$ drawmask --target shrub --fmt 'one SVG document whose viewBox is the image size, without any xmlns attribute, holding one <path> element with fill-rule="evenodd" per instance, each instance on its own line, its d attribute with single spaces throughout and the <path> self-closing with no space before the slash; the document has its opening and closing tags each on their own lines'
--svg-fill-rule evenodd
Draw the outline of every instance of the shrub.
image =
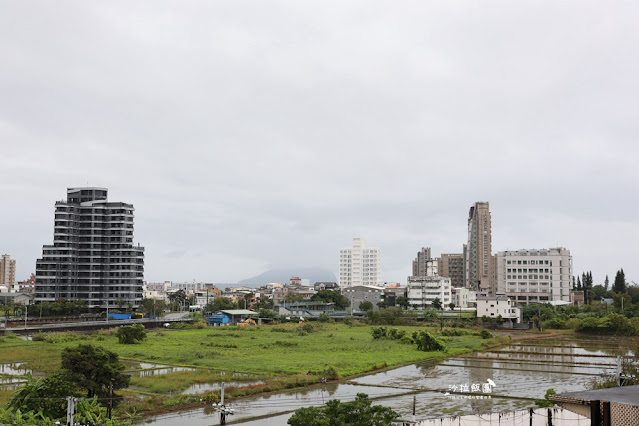
<svg viewBox="0 0 639 426">
<path fill-rule="evenodd" d="M 337 380 L 339 379 L 339 375 L 337 370 L 332 366 L 330 366 L 325 372 L 325 377 L 329 380 Z"/>
<path fill-rule="evenodd" d="M 129 326 L 123 326 L 118 329 L 116 333 L 116 336 L 121 344 L 133 344 L 138 343 L 146 339 L 147 335 L 145 328 L 142 324 L 136 324 Z"/>
<path fill-rule="evenodd" d="M 480 335 L 482 338 L 483 339 L 488 339 L 493 337 L 493 336 L 490 332 L 486 330 L 482 330 L 480 334 Z"/>
<path fill-rule="evenodd" d="M 400 343 L 405 344 L 413 344 L 414 342 L 412 338 L 408 336 L 405 336 L 401 338 Z"/>
<path fill-rule="evenodd" d="M 386 338 L 387 334 L 387 330 L 386 327 L 371 327 L 371 332 L 373 339 L 377 340 L 378 339 Z"/>
<path fill-rule="evenodd" d="M 568 328 L 567 325 L 566 320 L 563 319 L 558 317 L 554 317 L 554 318 L 544 321 L 542 321 L 542 328 L 547 329 L 564 329 Z"/>
<path fill-rule="evenodd" d="M 306 332 L 307 333 L 312 333 L 314 330 L 313 324 L 307 323 L 302 326 L 302 331 Z"/>
<path fill-rule="evenodd" d="M 443 343 L 430 333 L 427 331 L 423 330 L 418 332 L 414 332 L 412 336 L 419 350 L 424 351 L 444 351 L 445 347 Z"/>
<path fill-rule="evenodd" d="M 388 331 L 388 337 L 392 340 L 401 340 L 406 334 L 406 332 L 402 330 L 403 331 L 393 328 Z"/>
<path fill-rule="evenodd" d="M 332 319 L 330 317 L 327 313 L 323 313 L 318 317 L 318 321 L 321 322 L 328 322 Z"/>
</svg>

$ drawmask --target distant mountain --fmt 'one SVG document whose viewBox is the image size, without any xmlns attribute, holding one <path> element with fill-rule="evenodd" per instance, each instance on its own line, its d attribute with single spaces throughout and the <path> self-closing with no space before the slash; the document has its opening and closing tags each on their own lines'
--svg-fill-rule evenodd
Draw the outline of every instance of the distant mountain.
<svg viewBox="0 0 639 426">
<path fill-rule="evenodd" d="M 337 281 L 334 273 L 326 269 L 318 268 L 282 268 L 280 269 L 272 269 L 254 277 L 242 280 L 237 283 L 238 286 L 254 287 L 259 287 L 271 283 L 280 283 L 284 284 L 289 282 L 291 277 L 297 277 L 309 280 L 310 285 L 320 281 L 331 282 L 335 282 Z"/>
</svg>

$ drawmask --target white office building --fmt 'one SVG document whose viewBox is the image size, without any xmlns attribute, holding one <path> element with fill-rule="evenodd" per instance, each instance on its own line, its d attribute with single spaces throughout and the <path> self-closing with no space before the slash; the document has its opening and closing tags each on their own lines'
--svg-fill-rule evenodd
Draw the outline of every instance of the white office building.
<svg viewBox="0 0 639 426">
<path fill-rule="evenodd" d="M 552 248 L 550 249 L 525 249 L 514 251 L 506 251 L 497 253 L 497 290 L 498 294 L 504 294 L 512 299 L 514 303 L 524 304 L 535 303 L 548 303 L 554 301 L 561 301 L 570 302 L 570 294 L 572 275 L 572 258 L 568 249 L 562 248 Z"/>
<path fill-rule="evenodd" d="M 407 296 L 410 306 L 416 309 L 421 309 L 432 308 L 432 302 L 438 298 L 444 307 L 452 302 L 451 285 L 451 279 L 447 277 L 433 276 L 410 276 L 408 280 Z"/>
<path fill-rule="evenodd" d="M 381 287 L 383 283 L 381 275 L 381 249 L 366 247 L 363 239 L 359 238 L 353 238 L 352 248 L 344 248 L 340 250 L 339 267 L 339 284 L 340 288 L 363 285 L 376 286 Z"/>
</svg>

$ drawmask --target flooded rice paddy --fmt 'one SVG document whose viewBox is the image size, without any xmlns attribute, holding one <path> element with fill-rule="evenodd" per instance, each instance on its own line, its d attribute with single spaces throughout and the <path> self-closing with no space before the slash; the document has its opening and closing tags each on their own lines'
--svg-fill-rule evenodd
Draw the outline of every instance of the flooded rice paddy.
<svg viewBox="0 0 639 426">
<path fill-rule="evenodd" d="M 595 338 L 572 340 L 564 338 L 560 341 L 543 340 L 525 341 L 497 349 L 434 361 L 417 363 L 355 378 L 344 382 L 312 386 L 307 388 L 239 399 L 231 402 L 236 412 L 226 422 L 252 426 L 284 425 L 294 410 L 301 407 L 320 406 L 330 399 L 353 400 L 359 392 L 367 393 L 375 402 L 392 408 L 404 419 L 411 420 L 414 403 L 417 419 L 439 418 L 449 416 L 520 410 L 534 405 L 533 399 L 543 398 L 547 389 L 552 388 L 558 393 L 590 389 L 603 373 L 611 373 L 616 369 L 617 355 L 631 356 L 628 339 Z M 219 425 L 219 418 L 212 406 L 147 419 L 145 424 L 159 426 L 175 424 L 176 420 L 195 426 Z"/>
</svg>

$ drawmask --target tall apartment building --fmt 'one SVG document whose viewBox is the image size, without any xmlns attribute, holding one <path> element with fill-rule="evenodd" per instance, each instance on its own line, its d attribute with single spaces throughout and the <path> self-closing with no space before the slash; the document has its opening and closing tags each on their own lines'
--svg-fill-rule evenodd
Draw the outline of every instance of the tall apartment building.
<svg viewBox="0 0 639 426">
<path fill-rule="evenodd" d="M 89 307 L 125 306 L 130 304 L 137 307 L 143 296 L 144 247 L 133 246 L 134 214 L 133 205 L 120 202 L 108 202 L 107 197 L 107 189 L 92 187 L 68 188 L 66 200 L 56 202 L 53 245 L 43 245 L 43 255 L 36 263 L 36 302 L 51 302 L 61 298 L 73 301 L 86 301 Z"/>
<path fill-rule="evenodd" d="M 3 254 L 0 260 L 0 284 L 10 288 L 15 285 L 15 277 L 16 261 L 11 259 L 9 254 Z"/>
<path fill-rule="evenodd" d="M 431 247 L 427 247 L 421 249 L 417 254 L 416 258 L 412 263 L 412 276 L 435 276 L 439 275 L 439 271 L 438 266 L 439 266 L 438 259 L 433 259 L 431 256 Z"/>
<path fill-rule="evenodd" d="M 488 290 L 494 292 L 493 270 L 491 239 L 491 216 L 488 202 L 477 202 L 470 208 L 468 222 L 468 237 L 466 263 L 466 287 L 472 290 Z"/>
<path fill-rule="evenodd" d="M 464 287 L 465 279 L 465 261 L 463 253 L 458 253 L 454 254 L 441 254 L 439 262 L 439 275 L 441 276 L 450 278 L 452 287 L 457 288 Z"/>
<path fill-rule="evenodd" d="M 366 285 L 381 286 L 383 282 L 381 275 L 381 249 L 366 247 L 364 240 L 360 238 L 353 238 L 352 247 L 340 249 L 339 268 L 339 284 L 340 288 L 349 287 L 359 285 Z"/>
<path fill-rule="evenodd" d="M 422 247 L 422 249 L 417 253 L 417 257 L 413 260 L 412 265 L 412 276 L 425 276 L 428 274 L 426 273 L 428 266 L 428 261 L 432 260 L 431 253 L 431 247 Z"/>
<path fill-rule="evenodd" d="M 564 248 L 552 248 L 548 249 L 536 249 L 498 252 L 496 256 L 497 260 L 497 293 L 504 293 L 514 301 L 521 304 L 538 303 L 546 303 L 552 301 L 561 301 L 570 302 L 570 294 L 572 274 L 572 258 L 568 249 Z"/>
</svg>

